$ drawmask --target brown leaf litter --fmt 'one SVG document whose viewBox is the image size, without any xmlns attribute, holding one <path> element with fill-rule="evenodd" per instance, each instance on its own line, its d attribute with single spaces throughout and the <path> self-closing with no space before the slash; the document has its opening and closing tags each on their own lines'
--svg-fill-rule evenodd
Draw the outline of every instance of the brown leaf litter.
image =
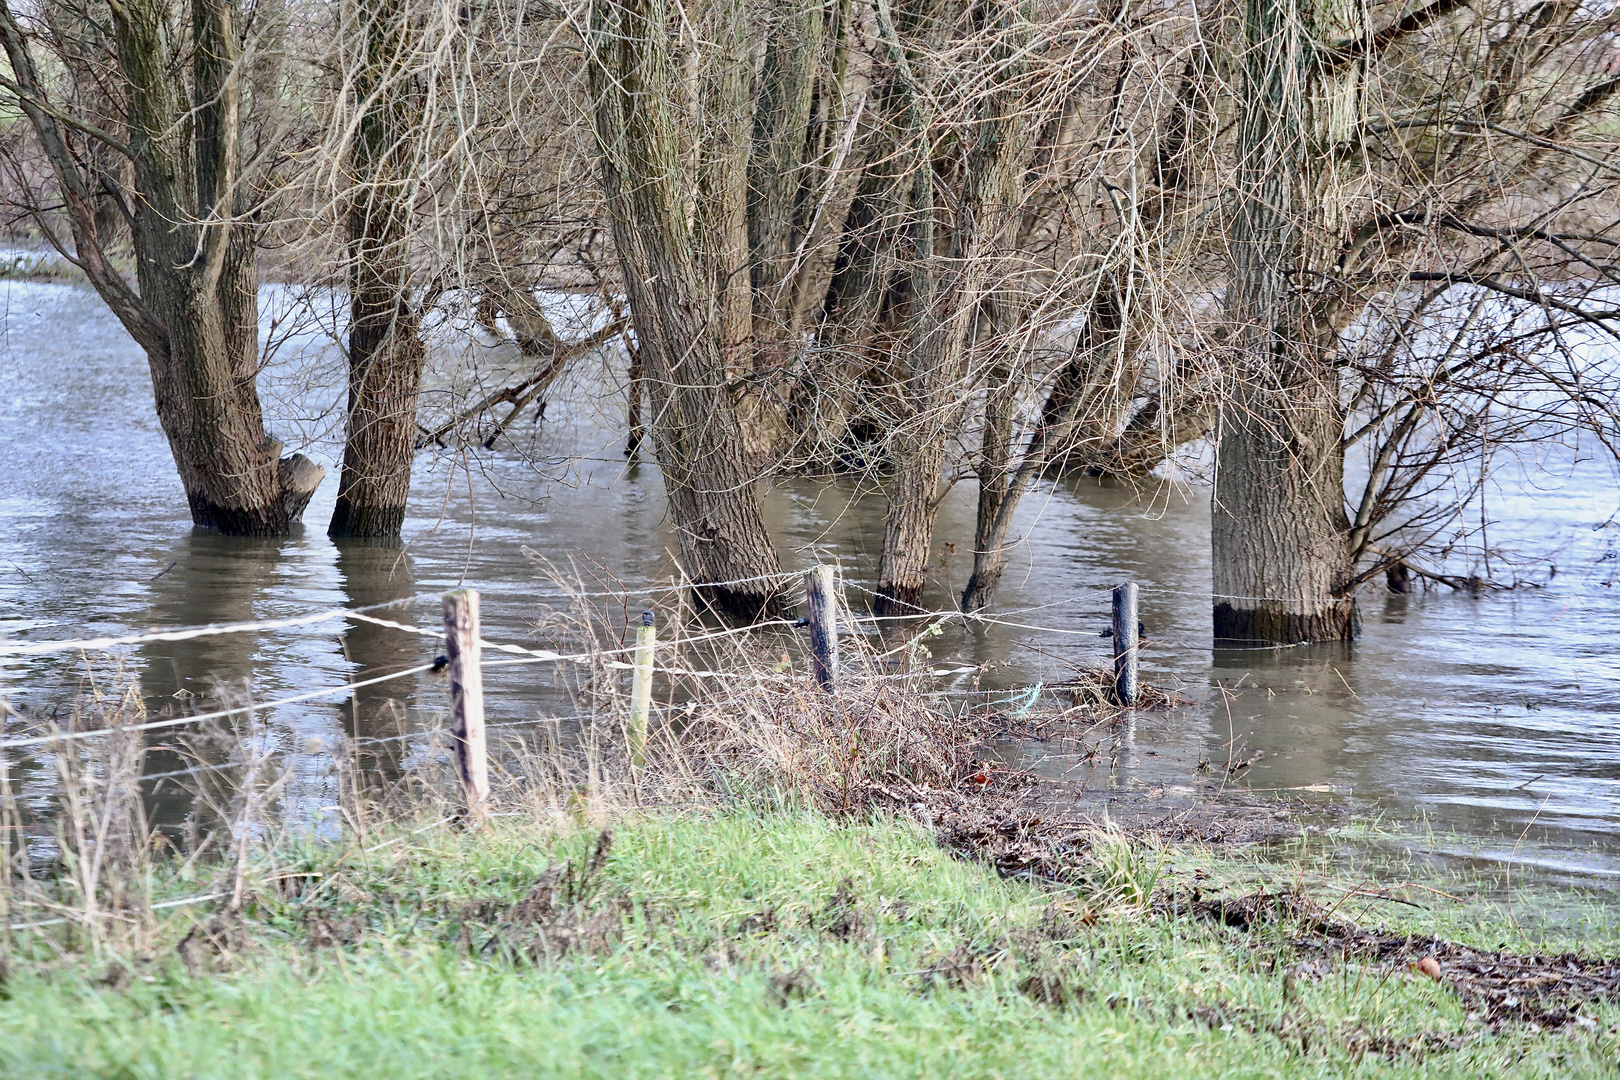
<svg viewBox="0 0 1620 1080">
<path fill-rule="evenodd" d="M 1457 993 L 1472 1018 L 1495 1027 L 1512 1021 L 1546 1029 L 1593 1022 L 1581 1010 L 1589 1001 L 1620 1000 L 1620 959 L 1589 958 L 1575 954 L 1547 955 L 1485 950 L 1431 936 L 1383 934 L 1333 917 L 1333 912 L 1298 892 L 1260 892 L 1240 896 L 1196 900 L 1181 905 L 1174 897 L 1157 905 L 1160 914 L 1187 915 L 1247 932 L 1270 925 L 1282 929 L 1291 945 L 1309 955 L 1374 963 L 1394 972 L 1404 968 L 1447 985 Z"/>
</svg>

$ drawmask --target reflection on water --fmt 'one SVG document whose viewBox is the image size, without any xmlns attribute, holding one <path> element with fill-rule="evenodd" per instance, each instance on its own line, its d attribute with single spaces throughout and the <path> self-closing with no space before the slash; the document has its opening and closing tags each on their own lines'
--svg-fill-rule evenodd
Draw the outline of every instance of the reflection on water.
<svg viewBox="0 0 1620 1080">
<path fill-rule="evenodd" d="M 385 782 L 397 777 L 407 748 L 403 737 L 410 731 L 409 713 L 415 697 L 412 686 L 385 683 L 360 689 L 340 704 L 343 734 L 353 740 L 362 774 Z M 401 542 L 348 540 L 338 543 L 336 563 L 348 607 L 367 607 L 408 599 L 416 593 L 411 559 Z M 357 683 L 416 666 L 421 662 L 422 640 L 395 630 L 364 622 L 346 622 L 338 643 Z"/>
<path fill-rule="evenodd" d="M 1147 677 L 1192 701 L 1173 713 L 1145 713 L 1109 741 L 1119 752 L 1099 766 L 1037 746 L 1011 748 L 1020 760 L 1087 791 L 1146 797 L 1206 782 L 1245 761 L 1228 785 L 1253 791 L 1319 789 L 1310 796 L 1429 825 L 1459 848 L 1524 860 L 1526 830 L 1540 861 L 1620 873 L 1613 837 L 1620 814 L 1620 600 L 1615 597 L 1617 482 L 1605 464 L 1569 464 L 1492 493 L 1493 537 L 1558 555 L 1544 588 L 1488 595 L 1365 593 L 1365 637 L 1350 646 L 1211 652 L 1207 492 L 1166 487 L 1148 493 L 1072 478 L 1028 498 L 1017 525 L 1023 536 L 998 599 L 999 624 L 955 627 L 931 643 L 936 658 L 985 664 L 990 687 L 1048 682 L 1106 657 L 1107 588 L 1125 578 L 1140 582 Z M 470 467 L 447 451 L 422 456 L 403 546 L 334 545 L 323 535 L 336 484 L 318 492 L 301 535 L 265 544 L 191 533 L 167 448 L 152 416 L 144 359 L 87 290 L 12 282 L 4 287 L 0 382 L 0 629 L 30 639 L 294 616 L 336 607 L 366 606 L 471 584 L 483 591 L 487 637 L 530 642 L 546 612 L 561 602 L 528 553 L 576 570 L 593 590 L 626 584 L 624 615 L 641 611 L 673 568 L 657 469 L 623 463 L 617 409 L 598 371 L 583 369 L 555 395 L 542 423 Z M 142 647 L 133 656 L 148 709 L 158 715 L 224 687 L 265 701 L 431 661 L 434 641 L 373 626 L 330 624 Z M 311 800 L 327 778 L 318 748 L 354 738 L 369 769 L 396 775 L 412 744 L 396 736 L 430 727 L 444 700 L 440 682 L 410 677 L 356 694 L 277 709 L 268 730 L 306 768 Z M 853 586 L 872 586 L 883 500 L 836 483 L 781 483 L 766 495 L 766 517 L 791 568 L 837 557 Z M 337 446 L 325 415 L 331 392 L 271 371 L 270 426 L 292 447 L 302 431 L 334 477 Z M 491 669 L 487 693 L 492 723 L 575 712 L 547 665 Z M 971 564 L 973 491 L 964 484 L 942 506 L 929 604 L 948 608 Z M 60 697 L 72 660 L 14 662 L 5 670 L 14 700 Z M 431 628 L 439 611 L 431 601 L 397 608 L 399 620 Z"/>
</svg>

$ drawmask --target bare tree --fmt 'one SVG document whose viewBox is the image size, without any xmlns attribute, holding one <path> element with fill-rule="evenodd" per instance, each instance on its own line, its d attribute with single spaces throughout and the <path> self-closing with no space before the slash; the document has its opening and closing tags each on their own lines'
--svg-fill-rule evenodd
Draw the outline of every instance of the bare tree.
<svg viewBox="0 0 1620 1080">
<path fill-rule="evenodd" d="M 1028 53 L 1035 31 L 1033 4 L 978 7 L 969 14 L 968 41 L 985 50 L 988 72 L 981 78 L 969 78 L 969 114 L 946 167 L 959 175 L 958 189 L 945 198 L 936 189 L 939 153 L 934 147 L 930 117 L 918 114 L 931 94 L 886 18 L 884 27 L 912 129 L 922 141 L 926 158 L 914 169 L 910 207 L 912 221 L 905 367 L 906 407 L 911 428 L 887 488 L 889 506 L 874 609 L 880 614 L 915 610 L 921 596 L 940 489 L 948 434 L 960 415 L 971 334 L 991 296 L 1016 225 L 1033 144 Z M 948 220 L 943 246 L 936 237 L 943 216 Z"/>
<path fill-rule="evenodd" d="M 1606 439 L 1613 430 L 1614 374 L 1581 353 L 1569 335 L 1574 326 L 1614 336 L 1616 312 L 1597 295 L 1612 283 L 1607 264 L 1614 218 L 1609 143 L 1589 140 L 1611 120 L 1619 79 L 1611 70 L 1615 13 L 1541 3 L 1478 11 L 1454 0 L 1377 12 L 1258 0 L 1245 7 L 1228 308 L 1238 335 L 1225 370 L 1213 536 L 1216 636 L 1282 642 L 1340 639 L 1355 633 L 1354 589 L 1374 574 L 1404 565 L 1459 514 L 1460 500 L 1427 501 L 1438 485 L 1455 486 L 1471 457 L 1482 470 L 1492 444 L 1582 427 Z M 1345 496 L 1345 462 L 1350 448 L 1365 449 L 1365 481 Z"/>
<path fill-rule="evenodd" d="M 411 295 L 412 216 L 416 199 L 416 144 L 423 136 L 423 80 L 415 41 L 418 18 L 404 0 L 385 0 L 377 5 L 341 6 L 339 40 L 351 50 L 351 60 L 340 67 L 349 78 L 339 98 L 353 101 L 358 114 L 348 149 L 348 210 L 346 217 L 350 319 L 348 338 L 349 389 L 345 449 L 338 496 L 328 533 L 334 537 L 398 537 L 404 522 L 417 434 L 417 404 L 425 357 L 418 297 Z"/>
<path fill-rule="evenodd" d="M 720 125 L 736 125 L 745 113 L 747 89 L 745 10 L 739 0 L 724 0 L 712 11 L 715 57 L 690 56 L 693 65 L 711 59 L 695 89 L 682 88 L 671 53 L 671 13 L 663 0 L 596 0 L 590 13 L 590 71 L 604 191 L 652 407 L 656 449 L 685 566 L 708 603 L 721 611 L 748 618 L 776 607 L 775 594 L 766 577 L 780 568 L 754 489 L 756 477 L 745 458 L 742 423 L 727 381 L 736 371 L 736 349 L 746 341 L 741 325 L 750 315 L 746 253 L 746 135 L 699 145 L 696 163 L 688 160 L 677 103 L 686 92 Z M 688 200 L 696 197 L 696 210 L 688 215 Z"/>
<path fill-rule="evenodd" d="M 26 120 L 49 167 L 49 184 L 28 184 L 14 161 L 14 171 L 39 227 L 53 245 L 79 268 L 148 357 L 157 408 L 196 524 L 236 535 L 281 535 L 298 519 L 324 472 L 301 455 L 280 458 L 281 446 L 266 436 L 255 382 L 259 367 L 254 219 L 263 190 L 266 164 L 279 151 L 276 118 L 280 24 L 273 10 L 246 12 L 230 0 L 128 0 L 89 12 L 50 2 L 25 21 L 0 2 L 0 33 L 12 74 L 0 84 Z M 121 228 L 127 228 L 134 251 L 134 283 L 121 271 L 113 249 Z M 61 235 L 46 213 L 59 205 L 68 235 Z M 35 59 L 36 48 L 49 58 L 43 67 Z"/>
</svg>

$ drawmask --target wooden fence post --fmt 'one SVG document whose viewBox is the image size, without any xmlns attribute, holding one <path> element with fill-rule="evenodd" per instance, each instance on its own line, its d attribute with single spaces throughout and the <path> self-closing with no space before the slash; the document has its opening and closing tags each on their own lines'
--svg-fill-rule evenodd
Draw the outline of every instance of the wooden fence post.
<svg viewBox="0 0 1620 1080">
<path fill-rule="evenodd" d="M 813 569 L 806 582 L 807 615 L 815 677 L 822 689 L 830 693 L 835 692 L 839 665 L 837 620 L 836 569 L 828 564 Z"/>
<path fill-rule="evenodd" d="M 631 702 L 630 747 L 633 766 L 640 767 L 645 755 L 656 642 L 654 613 L 649 610 L 643 612 L 637 634 L 632 681 Z"/>
<path fill-rule="evenodd" d="M 1112 592 L 1112 634 L 1114 655 L 1115 695 L 1118 704 L 1134 708 L 1138 699 L 1138 624 L 1137 585 L 1133 582 L 1126 582 L 1115 587 Z"/>
<path fill-rule="evenodd" d="M 488 812 L 489 785 L 481 671 L 479 596 L 476 590 L 465 589 L 443 595 L 443 606 L 451 702 L 451 733 L 456 767 L 462 790 L 465 808 L 464 820 L 473 825 L 481 824 Z"/>
</svg>

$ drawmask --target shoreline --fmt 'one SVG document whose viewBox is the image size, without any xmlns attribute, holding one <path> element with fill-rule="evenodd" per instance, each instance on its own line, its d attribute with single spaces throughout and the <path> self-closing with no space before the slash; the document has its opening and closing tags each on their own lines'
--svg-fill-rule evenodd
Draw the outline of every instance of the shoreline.
<svg viewBox="0 0 1620 1080">
<path fill-rule="evenodd" d="M 512 810 L 476 834 L 442 823 L 385 825 L 335 845 L 294 841 L 260 855 L 242 879 L 242 902 L 149 908 L 124 948 L 73 929 L 12 935 L 0 980 L 0 1064 L 7 1075 L 107 1075 L 145 1060 L 164 1074 L 375 1075 L 358 1043 L 395 1046 L 390 1075 L 473 1075 L 481 1067 L 551 1075 L 933 1075 L 940 1071 L 1028 1076 L 1109 1071 L 1171 1076 L 1181 1069 L 1328 1074 L 1534 1075 L 1556 1065 L 1566 1075 L 1597 1075 L 1620 1051 L 1620 962 L 1592 956 L 1594 946 L 1620 956 L 1620 932 L 1574 956 L 1569 937 L 1546 937 L 1543 953 L 1491 948 L 1512 929 L 1474 914 L 1446 918 L 1382 889 L 1336 899 L 1299 884 L 1286 888 L 1235 844 L 1157 843 L 1149 830 L 1028 817 L 1034 802 L 982 792 L 935 792 L 921 812 L 875 809 L 835 817 L 805 809 L 752 810 L 735 806 L 564 813 Z M 154 897 L 223 884 L 169 877 L 151 882 Z M 415 1031 L 443 1029 L 445 1008 L 457 1019 L 455 1037 L 423 1044 Z M 1372 907 L 1383 913 L 1375 928 L 1349 916 Z M 456 1004 L 476 989 L 479 1006 L 464 1014 Z"/>
</svg>

